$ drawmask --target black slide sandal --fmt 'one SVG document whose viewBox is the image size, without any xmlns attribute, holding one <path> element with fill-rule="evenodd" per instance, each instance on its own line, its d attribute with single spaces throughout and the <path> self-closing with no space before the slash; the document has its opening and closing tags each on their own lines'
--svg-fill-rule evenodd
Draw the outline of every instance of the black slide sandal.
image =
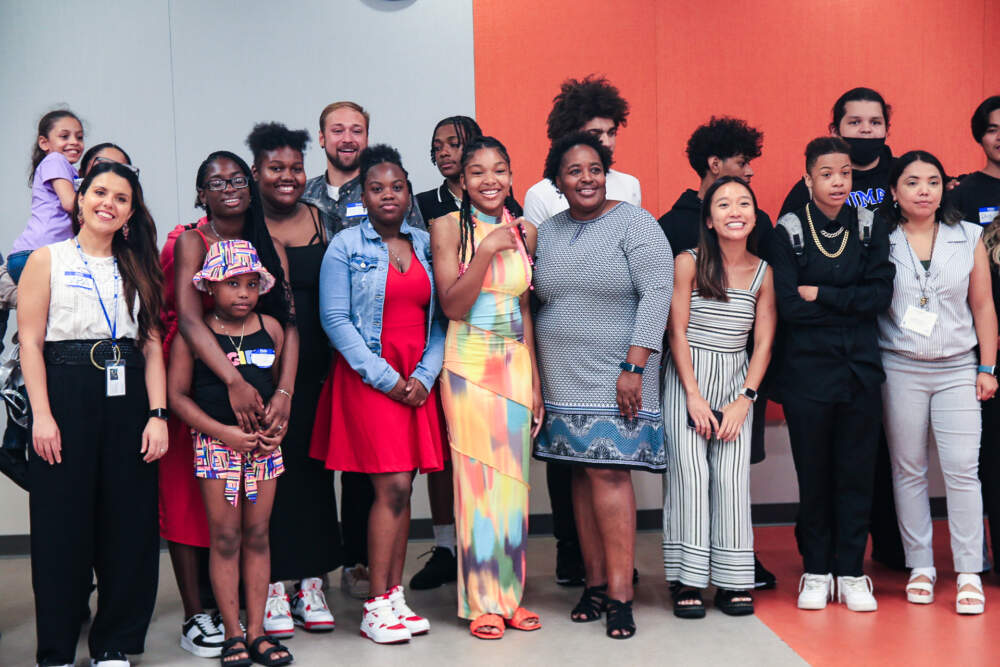
<svg viewBox="0 0 1000 667">
<path fill-rule="evenodd" d="M 731 616 L 737 616 L 750 615 L 754 613 L 754 605 L 752 595 L 750 591 L 733 590 L 718 588 L 714 600 L 714 605 L 724 613 Z M 737 598 L 750 598 L 747 600 L 737 600 Z"/>
<path fill-rule="evenodd" d="M 249 656 L 250 652 L 248 648 L 246 640 L 242 637 L 234 637 L 227 640 L 223 643 L 219 660 L 222 667 L 250 667 L 253 663 Z M 246 653 L 248 657 L 244 658 L 229 660 L 226 659 L 237 655 L 241 653 Z"/>
<path fill-rule="evenodd" d="M 704 618 L 706 613 L 702 596 L 701 589 L 685 586 L 679 582 L 671 582 L 670 587 L 671 596 L 673 601 L 673 612 L 676 617 L 688 619 L 697 619 Z M 693 604 L 681 604 L 681 602 L 693 601 Z"/>
<path fill-rule="evenodd" d="M 287 648 L 274 639 L 269 637 L 265 634 L 258 637 L 250 643 L 249 650 L 249 654 L 254 663 L 271 667 L 276 667 L 289 664 L 293 661 L 292 655 Z M 259 651 L 259 647 L 262 642 L 268 642 L 274 645 L 263 651 Z M 273 657 L 273 653 L 284 651 L 288 654 L 282 657 Z"/>
</svg>

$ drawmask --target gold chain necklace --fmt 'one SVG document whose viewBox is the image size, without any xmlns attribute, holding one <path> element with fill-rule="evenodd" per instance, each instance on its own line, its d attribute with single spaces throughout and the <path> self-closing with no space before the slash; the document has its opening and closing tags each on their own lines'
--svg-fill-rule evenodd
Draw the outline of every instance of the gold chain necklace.
<svg viewBox="0 0 1000 667">
<path fill-rule="evenodd" d="M 832 253 L 826 250 L 822 244 L 813 223 L 808 203 L 806 204 L 806 211 L 807 221 L 815 244 L 821 253 L 826 257 L 832 259 L 838 258 L 842 254 L 846 247 L 849 235 L 849 231 L 845 228 L 843 238 L 839 248 L 836 252 Z"/>
<path fill-rule="evenodd" d="M 244 340 L 246 323 L 247 317 L 244 317 L 240 338 L 239 344 L 236 343 L 232 337 L 228 333 L 223 322 L 217 314 L 213 313 L 213 315 L 218 322 L 222 331 L 229 339 L 238 355 L 242 352 L 242 345 Z"/>
</svg>

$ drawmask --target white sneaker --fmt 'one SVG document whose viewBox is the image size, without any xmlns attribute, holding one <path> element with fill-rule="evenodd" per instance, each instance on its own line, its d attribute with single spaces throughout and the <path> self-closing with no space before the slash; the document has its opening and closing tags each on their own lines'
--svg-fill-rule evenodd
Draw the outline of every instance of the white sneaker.
<svg viewBox="0 0 1000 667">
<path fill-rule="evenodd" d="M 199 613 L 192 616 L 186 620 L 182 626 L 182 632 L 179 646 L 196 656 L 207 658 L 220 657 L 224 640 L 224 634 L 216 625 L 207 613 Z"/>
<path fill-rule="evenodd" d="M 877 610 L 877 602 L 873 595 L 873 584 L 871 578 L 865 574 L 857 577 L 845 576 L 837 576 L 838 596 L 838 601 L 846 603 L 847 608 L 852 611 L 861 612 L 873 611 Z"/>
<path fill-rule="evenodd" d="M 834 595 L 834 581 L 831 574 L 818 574 L 804 573 L 800 579 L 797 605 L 799 609 L 814 610 L 825 609 L 828 600 L 832 600 Z"/>
<path fill-rule="evenodd" d="M 342 568 L 341 581 L 341 588 L 345 594 L 356 599 L 365 600 L 369 599 L 370 591 L 370 586 L 369 575 L 366 567 L 361 564 L 357 564 L 352 567 L 347 567 L 346 565 Z"/>
<path fill-rule="evenodd" d="M 335 619 L 328 607 L 322 589 L 322 580 L 317 577 L 303 579 L 300 583 L 300 588 L 291 601 L 291 614 L 295 624 L 310 632 L 327 632 L 335 630 Z"/>
<path fill-rule="evenodd" d="M 404 597 L 404 589 L 401 585 L 397 585 L 388 592 L 387 596 L 392 606 L 392 609 L 401 622 L 413 636 L 424 634 L 428 632 L 430 628 L 429 621 L 425 618 L 415 614 L 408 606 Z"/>
<path fill-rule="evenodd" d="M 277 639 L 286 639 L 294 636 L 294 624 L 291 614 L 289 599 L 286 593 L 282 582 L 276 582 L 269 585 L 268 596 L 265 605 L 263 627 L 265 634 L 269 637 Z"/>
<path fill-rule="evenodd" d="M 366 637 L 379 644 L 390 644 L 408 642 L 412 634 L 400 620 L 394 611 L 388 596 L 383 595 L 367 600 L 364 605 L 360 631 L 362 636 Z"/>
</svg>

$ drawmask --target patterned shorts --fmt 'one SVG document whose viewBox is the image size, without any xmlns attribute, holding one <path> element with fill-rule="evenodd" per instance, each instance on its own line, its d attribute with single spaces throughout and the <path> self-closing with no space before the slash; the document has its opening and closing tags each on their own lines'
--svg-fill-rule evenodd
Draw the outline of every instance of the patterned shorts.
<svg viewBox="0 0 1000 667">
<path fill-rule="evenodd" d="M 201 432 L 192 430 L 195 456 L 195 476 L 199 478 L 225 480 L 225 497 L 229 503 L 236 507 L 241 480 L 243 481 L 244 493 L 248 500 L 255 503 L 257 498 L 257 483 L 261 481 L 275 479 L 285 471 L 280 447 L 267 454 L 259 454 L 255 452 L 244 454 L 236 452 L 221 441 Z"/>
</svg>

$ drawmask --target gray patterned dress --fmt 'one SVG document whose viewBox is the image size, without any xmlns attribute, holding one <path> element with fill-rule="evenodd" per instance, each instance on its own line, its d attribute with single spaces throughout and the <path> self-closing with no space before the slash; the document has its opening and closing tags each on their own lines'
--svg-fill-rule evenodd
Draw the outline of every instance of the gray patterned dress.
<svg viewBox="0 0 1000 667">
<path fill-rule="evenodd" d="M 660 407 L 658 372 L 673 283 L 673 252 L 655 219 L 646 210 L 623 202 L 591 221 L 575 221 L 566 210 L 540 225 L 535 263 L 535 293 L 541 304 L 535 319 L 536 351 L 547 415 L 536 446 L 536 459 L 663 472 L 665 466 L 663 425 Z M 630 345 L 652 349 L 642 381 L 642 408 L 634 420 L 621 417 L 616 400 L 616 383 Z"/>
</svg>

